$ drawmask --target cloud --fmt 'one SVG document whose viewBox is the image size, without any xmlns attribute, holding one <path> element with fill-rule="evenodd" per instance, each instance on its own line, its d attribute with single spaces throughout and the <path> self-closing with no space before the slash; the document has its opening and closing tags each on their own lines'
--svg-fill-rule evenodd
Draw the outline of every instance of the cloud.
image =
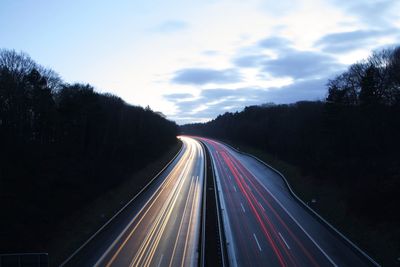
<svg viewBox="0 0 400 267">
<path fill-rule="evenodd" d="M 335 72 L 344 68 L 333 56 L 316 51 L 304 51 L 293 49 L 291 40 L 279 37 L 270 37 L 259 41 L 255 47 L 259 51 L 252 50 L 252 55 L 245 52 L 239 51 L 237 56 L 233 59 L 233 63 L 240 68 L 256 68 L 260 70 L 260 76 L 267 74 L 271 77 L 289 77 L 300 80 L 312 79 L 324 76 L 332 72 Z M 264 49 L 272 50 L 276 55 L 276 57 L 262 53 L 263 48 Z M 325 42 L 322 39 L 319 45 L 321 45 Z M 326 41 L 329 43 L 330 39 Z"/>
<path fill-rule="evenodd" d="M 292 43 L 291 41 L 285 38 L 279 37 L 268 37 L 258 42 L 258 44 L 260 47 L 272 49 L 276 49 L 281 50 L 290 46 Z"/>
<path fill-rule="evenodd" d="M 338 63 L 334 57 L 317 52 L 293 50 L 284 54 L 276 59 L 265 60 L 262 64 L 262 70 L 276 77 L 288 76 L 297 79 L 311 79 L 325 76 L 333 72 L 335 72 L 344 68 L 345 67 Z"/>
<path fill-rule="evenodd" d="M 365 24 L 374 28 L 381 27 L 393 27 L 393 22 L 398 20 L 398 12 L 400 5 L 398 0 L 371 0 L 367 1 L 363 0 L 331 0 L 334 6 L 338 6 L 344 9 L 348 14 L 353 16 L 357 16 L 359 20 Z"/>
<path fill-rule="evenodd" d="M 291 103 L 303 100 L 316 100 L 323 99 L 326 94 L 326 76 L 322 79 L 314 79 L 300 82 L 279 88 L 247 88 L 227 89 L 223 88 L 207 89 L 201 91 L 200 95 L 196 97 L 192 95 L 190 99 L 180 101 L 174 96 L 168 95 L 164 95 L 165 98 L 175 104 L 178 110 L 177 115 L 169 116 L 180 124 L 209 120 L 218 116 L 226 112 L 232 112 L 242 110 L 245 106 L 256 105 L 273 102 L 278 104 L 285 103 Z"/>
<path fill-rule="evenodd" d="M 241 82 L 241 77 L 238 71 L 234 69 L 230 69 L 218 70 L 202 68 L 188 68 L 186 69 L 179 70 L 175 72 L 175 76 L 171 79 L 173 83 L 184 84 L 199 85 L 203 85 L 211 83 L 219 84 Z"/>
<path fill-rule="evenodd" d="M 265 102 L 272 102 L 280 104 L 283 103 L 291 103 L 304 100 L 320 100 L 325 98 L 326 94 L 326 82 L 330 76 L 325 76 L 325 77 L 297 82 L 290 85 L 279 88 L 275 88 L 274 90 L 269 90 L 266 96 L 269 100 Z"/>
<path fill-rule="evenodd" d="M 357 49 L 363 48 L 369 46 L 375 42 L 376 42 L 377 38 L 387 36 L 392 34 L 397 31 L 391 30 L 386 30 L 382 31 L 376 30 L 357 30 L 355 31 L 342 32 L 332 33 L 324 36 L 317 41 L 314 45 L 321 47 L 324 51 L 329 52 L 347 52 L 352 50 Z"/>
<path fill-rule="evenodd" d="M 193 96 L 192 94 L 184 93 L 177 93 L 173 94 L 163 95 L 165 96 L 163 97 L 170 101 L 184 100 L 185 99 L 192 98 Z"/>
<path fill-rule="evenodd" d="M 153 29 L 153 31 L 158 32 L 165 33 L 169 33 L 182 30 L 187 28 L 188 26 L 188 25 L 185 21 L 177 20 L 168 20 L 170 21 L 166 21 L 160 24 Z"/>
<path fill-rule="evenodd" d="M 236 66 L 246 68 L 251 67 L 255 67 L 260 66 L 260 65 L 262 61 L 265 56 L 260 54 L 256 55 L 250 55 L 240 56 L 233 60 L 233 62 Z"/>
</svg>

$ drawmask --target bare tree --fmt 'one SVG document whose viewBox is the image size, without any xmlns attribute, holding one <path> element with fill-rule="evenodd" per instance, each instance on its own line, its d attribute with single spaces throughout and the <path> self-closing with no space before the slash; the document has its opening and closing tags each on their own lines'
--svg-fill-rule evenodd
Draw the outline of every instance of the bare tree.
<svg viewBox="0 0 400 267">
<path fill-rule="evenodd" d="M 20 80 L 25 76 L 29 74 L 34 68 L 37 68 L 37 64 L 26 54 L 22 52 L 18 53 L 14 50 L 9 50 L 1 49 L 0 52 L 0 68 L 4 68 L 8 70 L 9 72 L 13 74 L 13 76 L 19 80 Z"/>
</svg>

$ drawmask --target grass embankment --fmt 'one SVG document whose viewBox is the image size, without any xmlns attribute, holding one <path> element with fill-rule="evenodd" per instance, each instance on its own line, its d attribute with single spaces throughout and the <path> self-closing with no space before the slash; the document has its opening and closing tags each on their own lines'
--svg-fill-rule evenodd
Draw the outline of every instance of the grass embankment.
<svg viewBox="0 0 400 267">
<path fill-rule="evenodd" d="M 300 169 L 293 165 L 279 159 L 274 156 L 263 151 L 252 147 L 240 145 L 235 147 L 244 152 L 254 155 L 278 170 L 285 176 L 295 193 L 314 210 L 334 226 L 375 260 L 384 266 L 400 266 L 400 258 L 399 246 L 400 230 L 399 226 L 393 223 L 375 222 L 371 222 L 359 217 L 348 211 L 348 206 L 346 202 L 346 198 L 350 193 L 345 186 L 339 186 L 331 183 L 329 178 L 322 180 L 310 175 L 304 175 Z M 312 203 L 313 198 L 316 202 Z"/>
<path fill-rule="evenodd" d="M 48 245 L 49 258 L 52 266 L 57 266 L 70 255 L 94 233 L 108 220 L 130 200 L 175 156 L 181 148 L 182 143 L 179 140 L 169 151 L 162 155 L 155 161 L 145 166 L 140 170 L 132 174 L 119 185 L 111 189 L 105 194 L 100 196 L 94 201 L 80 208 L 73 214 L 56 227 L 56 231 L 54 234 L 54 240 Z"/>
</svg>

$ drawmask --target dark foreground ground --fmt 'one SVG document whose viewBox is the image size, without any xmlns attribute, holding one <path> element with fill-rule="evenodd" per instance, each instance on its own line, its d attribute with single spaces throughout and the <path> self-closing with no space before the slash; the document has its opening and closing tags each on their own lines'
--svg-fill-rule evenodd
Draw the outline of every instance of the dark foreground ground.
<svg viewBox="0 0 400 267">
<path fill-rule="evenodd" d="M 70 183 L 57 184 L 51 183 L 39 185 L 34 182 L 30 185 L 12 185 L 16 187 L 10 189 L 7 201 L 2 201 L 1 206 L 3 214 L 7 214 L 1 221 L 0 253 L 11 253 L 42 252 L 48 253 L 51 266 L 57 265 L 78 247 L 119 209 L 145 186 L 173 157 L 179 151 L 181 144 L 177 143 L 139 169 L 133 169 L 127 164 L 122 165 L 116 162 L 105 162 L 101 164 L 94 170 L 89 170 L 84 168 L 86 162 L 79 162 L 79 159 L 64 159 L 62 164 L 51 159 L 43 163 L 42 170 L 46 173 L 42 175 L 54 175 L 58 173 L 63 176 L 68 175 L 72 178 Z M 77 178 L 87 171 L 93 178 L 91 188 L 84 184 L 74 179 L 74 171 Z"/>
</svg>

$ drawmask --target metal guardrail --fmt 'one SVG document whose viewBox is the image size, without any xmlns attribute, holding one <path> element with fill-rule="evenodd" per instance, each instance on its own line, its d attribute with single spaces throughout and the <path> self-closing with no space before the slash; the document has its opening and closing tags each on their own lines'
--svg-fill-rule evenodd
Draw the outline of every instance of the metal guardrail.
<svg viewBox="0 0 400 267">
<path fill-rule="evenodd" d="M 211 164 L 211 167 L 213 175 L 214 190 L 215 198 L 217 202 L 216 209 L 217 207 L 217 217 L 219 232 L 220 243 L 221 245 L 222 246 L 226 244 L 226 239 L 224 233 L 225 233 L 223 229 L 222 228 L 222 220 L 221 216 L 222 212 L 220 209 L 220 200 L 218 194 L 218 190 L 216 182 L 215 171 L 214 166 L 215 165 Z M 227 252 L 227 248 L 225 247 L 221 247 L 222 261 L 222 266 L 225 267 L 229 266 L 226 259 L 228 258 Z M 211 156 L 210 154 L 210 158 L 212 162 Z"/>
<path fill-rule="evenodd" d="M 312 215 L 316 217 L 319 221 L 328 226 L 328 228 L 339 236 L 352 248 L 358 253 L 360 254 L 370 261 L 374 266 L 380 267 L 381 265 L 379 264 L 367 254 L 360 248 L 350 240 L 343 234 L 320 215 L 315 211 L 308 205 L 294 192 L 286 178 L 282 173 L 267 163 L 255 156 L 251 154 L 242 151 L 222 141 L 217 141 L 229 147 L 239 153 L 250 157 L 256 160 L 261 163 L 265 166 L 272 170 L 280 176 L 283 180 L 290 193 L 294 198 L 297 201 L 309 211 Z"/>
<path fill-rule="evenodd" d="M 203 151 L 204 157 L 204 165 L 203 190 L 203 194 L 202 198 L 203 198 L 202 204 L 201 227 L 200 248 L 200 257 L 199 266 L 201 267 L 205 267 L 205 245 L 206 247 L 205 240 L 206 242 L 205 234 L 206 228 L 205 230 L 206 224 L 206 208 L 207 178 L 207 164 L 206 153 L 204 145 L 200 142 Z"/>
<path fill-rule="evenodd" d="M 206 163 L 207 161 L 207 153 L 210 158 L 213 185 L 214 191 L 214 195 L 216 202 L 216 210 L 219 238 L 221 258 L 222 264 L 223 267 L 232 266 L 236 266 L 236 259 L 229 259 L 228 254 L 228 246 L 231 250 L 234 243 L 228 241 L 225 234 L 224 225 L 223 227 L 224 222 L 223 218 L 224 216 L 223 212 L 224 208 L 224 204 L 221 203 L 220 197 L 218 193 L 221 187 L 216 180 L 216 175 L 214 163 L 212 156 L 208 148 L 206 143 L 200 139 L 196 138 L 204 147 L 206 151 Z M 225 223 L 229 223 L 226 218 Z"/>
<path fill-rule="evenodd" d="M 47 253 L 14 253 L 10 254 L 0 254 L 0 267 L 47 267 L 49 266 L 49 262 L 48 255 Z"/>
</svg>

